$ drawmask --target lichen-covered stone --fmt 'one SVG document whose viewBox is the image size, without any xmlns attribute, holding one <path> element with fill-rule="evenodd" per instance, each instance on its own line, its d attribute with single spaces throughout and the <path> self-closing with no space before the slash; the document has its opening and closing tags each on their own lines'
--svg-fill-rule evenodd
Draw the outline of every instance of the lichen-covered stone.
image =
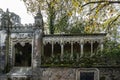
<svg viewBox="0 0 120 80">
<path fill-rule="evenodd" d="M 75 80 L 75 77 L 76 73 L 75 69 L 70 68 L 72 69 L 68 68 L 48 68 L 44 69 L 44 70 L 42 74 L 42 80 Z"/>
</svg>

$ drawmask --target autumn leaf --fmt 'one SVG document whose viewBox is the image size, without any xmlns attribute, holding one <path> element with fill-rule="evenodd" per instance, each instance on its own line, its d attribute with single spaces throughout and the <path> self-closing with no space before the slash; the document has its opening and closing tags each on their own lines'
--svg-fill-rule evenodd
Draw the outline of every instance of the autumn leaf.
<svg viewBox="0 0 120 80">
<path fill-rule="evenodd" d="M 72 3 L 75 8 L 78 8 L 79 6 L 79 2 L 74 0 L 72 0 Z"/>
<path fill-rule="evenodd" d="M 68 16 L 72 16 L 72 12 L 68 12 L 68 14 L 67 12 Z"/>
<path fill-rule="evenodd" d="M 81 7 L 80 6 L 77 12 L 80 13 L 82 12 L 83 8 Z"/>
<path fill-rule="evenodd" d="M 54 7 L 55 3 L 53 2 L 51 2 L 51 7 Z"/>
</svg>

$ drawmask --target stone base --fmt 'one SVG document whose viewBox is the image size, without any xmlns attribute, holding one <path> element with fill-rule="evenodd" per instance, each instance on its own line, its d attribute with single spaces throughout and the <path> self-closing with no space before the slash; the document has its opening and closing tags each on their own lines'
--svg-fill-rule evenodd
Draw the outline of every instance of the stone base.
<svg viewBox="0 0 120 80">
<path fill-rule="evenodd" d="M 5 75 L 1 75 L 0 78 L 0 80 L 7 80 L 7 76 Z"/>
<path fill-rule="evenodd" d="M 25 79 L 23 80 L 80 80 L 81 72 L 86 72 L 84 73 L 89 72 L 93 72 L 94 74 L 94 80 L 120 80 L 120 68 L 67 68 L 61 67 L 59 68 L 36 68 L 32 69 L 30 68 L 26 68 L 26 69 L 24 67 L 23 72 L 26 70 L 27 69 L 28 71 L 26 72 L 33 72 L 29 74 L 31 75 L 26 75 L 22 74 L 22 77 L 21 74 L 22 72 L 19 72 L 20 68 L 16 72 L 17 75 L 8 75 L 7 73 L 7 76 L 3 75 L 5 76 L 0 76 L 0 80 L 8 80 L 9 77 L 11 80 L 19 80 L 17 79 L 21 80 Z M 15 72 L 14 69 L 13 72 Z M 10 73 L 12 73 L 11 71 Z"/>
</svg>

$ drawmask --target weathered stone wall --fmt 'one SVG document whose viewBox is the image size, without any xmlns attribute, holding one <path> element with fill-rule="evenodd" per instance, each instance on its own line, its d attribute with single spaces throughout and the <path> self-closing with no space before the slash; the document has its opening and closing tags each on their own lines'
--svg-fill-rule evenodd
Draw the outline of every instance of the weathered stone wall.
<svg viewBox="0 0 120 80">
<path fill-rule="evenodd" d="M 38 73 L 34 74 L 36 75 L 34 79 L 35 80 L 78 80 L 77 77 L 77 73 L 80 68 L 40 68 L 42 69 L 38 69 L 34 71 Z M 100 80 L 120 80 L 120 68 L 98 68 L 99 72 L 99 77 L 98 75 L 99 79 Z M 94 79 L 97 80 L 97 79 L 98 78 Z M 38 75 L 40 76 L 37 76 Z"/>
<path fill-rule="evenodd" d="M 120 68 L 97 68 L 99 69 L 93 68 L 71 68 L 60 67 L 56 68 L 39 68 L 33 69 L 31 78 L 29 79 L 32 80 L 80 80 L 79 77 L 80 77 L 79 74 L 80 76 L 79 72 L 82 71 L 89 72 L 89 71 L 99 71 L 97 74 L 99 75 L 94 77 L 96 78 L 93 79 L 96 80 L 120 80 Z M 3 75 L 5 76 L 0 76 L 0 80 L 6 80 L 8 79 L 7 76 Z M 24 77 L 19 77 L 20 80 L 23 80 L 21 79 L 25 77 L 23 76 Z M 16 78 L 15 79 L 13 75 L 12 77 L 16 80 L 18 77 Z M 95 76 L 96 75 L 96 72 L 95 72 Z"/>
<path fill-rule="evenodd" d="M 89 71 L 95 72 L 95 76 L 96 76 L 96 72 L 94 71 L 99 71 L 95 68 L 66 68 L 63 67 L 59 68 L 41 68 L 40 70 L 40 68 L 33 70 L 34 77 L 33 80 L 79 80 L 80 75 L 79 77 L 79 71 L 84 71 L 85 69 L 85 72 L 91 72 Z M 98 79 L 99 75 L 99 73 L 97 77 L 95 77 L 95 80 L 100 80 Z"/>
<path fill-rule="evenodd" d="M 120 80 L 120 68 L 119 67 L 117 68 L 99 68 L 100 72 L 100 76 L 101 80 Z"/>
<path fill-rule="evenodd" d="M 76 69 L 70 68 L 42 68 L 42 72 L 43 70 L 42 74 L 42 78 L 40 79 L 45 80 L 75 80 L 76 76 Z"/>
<path fill-rule="evenodd" d="M 5 52 L 1 52 L 0 55 L 0 75 L 2 73 L 5 68 L 5 54 L 4 56 Z"/>
<path fill-rule="evenodd" d="M 0 80 L 7 80 L 7 76 L 5 75 L 1 75 L 0 78 Z"/>
</svg>

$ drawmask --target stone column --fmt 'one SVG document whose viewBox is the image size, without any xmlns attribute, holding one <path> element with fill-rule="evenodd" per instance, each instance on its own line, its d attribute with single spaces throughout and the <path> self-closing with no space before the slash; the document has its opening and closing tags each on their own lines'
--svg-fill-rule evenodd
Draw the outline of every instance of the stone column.
<svg viewBox="0 0 120 80">
<path fill-rule="evenodd" d="M 73 60 L 73 42 L 71 42 L 71 54 L 70 59 Z"/>
<path fill-rule="evenodd" d="M 52 50 L 51 54 L 52 53 L 51 55 L 53 58 L 54 54 L 54 44 L 52 40 Z"/>
<path fill-rule="evenodd" d="M 0 33 L 0 56 L 2 52 L 2 33 Z"/>
<path fill-rule="evenodd" d="M 101 53 L 102 55 L 103 47 L 103 42 L 100 43 L 101 49 Z"/>
<path fill-rule="evenodd" d="M 93 41 L 91 41 L 91 55 L 89 56 L 93 56 Z"/>
<path fill-rule="evenodd" d="M 34 35 L 34 49 L 33 62 L 33 67 L 40 67 L 41 65 L 41 61 L 42 47 L 43 47 L 42 44 L 43 46 L 42 39 L 43 33 L 41 29 L 36 29 Z"/>
<path fill-rule="evenodd" d="M 34 62 L 33 64 L 34 56 L 33 58 L 34 54 L 34 37 L 32 40 L 32 46 L 31 44 L 32 48 L 31 60 L 31 63 L 33 66 Z"/>
<path fill-rule="evenodd" d="M 65 44 L 61 43 L 61 61 L 63 61 L 63 57 L 64 51 L 64 45 Z"/>
<path fill-rule="evenodd" d="M 15 62 L 15 43 L 12 43 L 12 52 L 11 50 L 12 56 L 12 66 L 14 66 Z"/>
<path fill-rule="evenodd" d="M 15 48 L 16 42 L 14 42 L 13 47 L 14 51 L 13 52 L 13 65 L 15 65 L 15 59 L 16 47 Z"/>
<path fill-rule="evenodd" d="M 83 57 L 84 53 L 83 50 L 84 44 L 82 43 L 80 44 L 81 48 L 81 52 L 80 55 L 81 53 L 80 57 Z"/>
</svg>

